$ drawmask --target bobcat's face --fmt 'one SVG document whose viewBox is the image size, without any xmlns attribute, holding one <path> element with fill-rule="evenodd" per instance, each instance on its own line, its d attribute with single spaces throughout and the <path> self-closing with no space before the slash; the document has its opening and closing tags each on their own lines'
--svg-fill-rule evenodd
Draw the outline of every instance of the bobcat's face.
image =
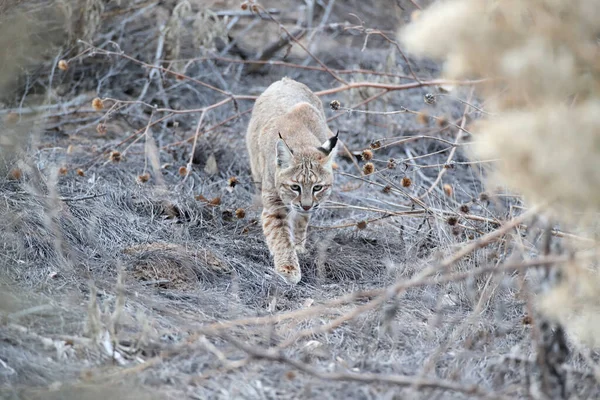
<svg viewBox="0 0 600 400">
<path fill-rule="evenodd" d="M 309 156 L 293 157 L 290 167 L 283 169 L 278 169 L 277 174 L 278 189 L 280 197 L 285 204 L 290 206 L 293 210 L 299 213 L 309 213 L 318 209 L 321 204 L 329 197 L 332 189 L 333 179 L 333 175 L 330 162 L 325 158 L 319 159 Z"/>
<path fill-rule="evenodd" d="M 281 138 L 277 143 L 276 152 L 277 165 L 276 174 L 276 183 L 279 195 L 284 204 L 289 205 L 292 210 L 302 214 L 312 212 L 320 207 L 331 194 L 333 182 L 332 160 L 335 154 L 335 147 L 337 143 L 337 135 L 327 140 L 322 146 L 310 150 L 301 154 L 294 154 Z"/>
</svg>

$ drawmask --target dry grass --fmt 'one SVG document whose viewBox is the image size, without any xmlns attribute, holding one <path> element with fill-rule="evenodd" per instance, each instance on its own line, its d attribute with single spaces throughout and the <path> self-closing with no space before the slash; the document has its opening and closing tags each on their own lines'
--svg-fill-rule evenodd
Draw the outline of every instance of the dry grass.
<svg viewBox="0 0 600 400">
<path fill-rule="evenodd" d="M 577 279 L 562 282 L 567 293 L 577 287 L 581 294 L 560 308 L 535 292 L 549 280 L 543 274 L 568 261 L 585 266 L 593 256 L 593 241 L 556 229 L 514 195 L 482 186 L 489 161 L 470 162 L 464 150 L 481 131 L 471 124 L 497 103 L 472 98 L 468 81 L 455 82 L 451 94 L 442 90 L 438 64 L 403 57 L 392 38 L 395 29 L 416 6 L 407 1 L 399 17 L 386 6 L 359 1 L 312 3 L 313 11 L 302 1 L 248 2 L 244 11 L 237 1 L 123 2 L 59 2 L 68 18 L 61 41 L 16 80 L 9 79 L 2 116 L 34 117 L 40 137 L 23 142 L 24 156 L 12 159 L 20 173 L 5 173 L 0 180 L 0 271 L 5 288 L 0 297 L 0 397 L 10 399 L 119 397 L 124 398 L 233 398 L 543 398 L 561 389 L 574 398 L 592 398 L 600 394 L 596 374 L 598 355 L 589 344 L 568 341 L 571 356 L 562 359 L 561 335 L 550 333 L 535 310 L 536 301 L 585 327 L 595 309 L 585 308 L 576 316 L 570 311 L 594 297 Z M 288 75 L 311 86 L 327 104 L 337 99 L 337 110 L 326 110 L 332 129 L 339 129 L 345 147 L 337 161 L 337 191 L 309 231 L 308 253 L 302 257 L 303 279 L 297 287 L 287 287 L 275 276 L 258 221 L 260 215 L 243 138 L 253 99 L 275 79 Z M 571 240 L 580 242 L 569 257 L 563 250 Z M 302 39 L 287 39 L 287 33 L 297 33 Z M 427 10 L 416 21 L 427 21 Z"/>
</svg>

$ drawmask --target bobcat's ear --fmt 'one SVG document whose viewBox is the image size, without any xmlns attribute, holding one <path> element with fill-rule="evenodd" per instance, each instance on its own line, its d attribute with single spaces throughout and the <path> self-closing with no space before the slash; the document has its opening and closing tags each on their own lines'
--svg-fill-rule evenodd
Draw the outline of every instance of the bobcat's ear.
<svg viewBox="0 0 600 400">
<path fill-rule="evenodd" d="M 333 155 L 332 153 L 335 149 L 338 141 L 339 129 L 336 133 L 336 135 L 331 137 L 322 144 L 318 149 L 322 152 L 327 156 Z"/>
<path fill-rule="evenodd" d="M 293 155 L 293 152 L 289 148 L 282 138 L 280 133 L 279 138 L 276 144 L 276 158 L 278 167 L 284 169 L 290 167 Z"/>
</svg>

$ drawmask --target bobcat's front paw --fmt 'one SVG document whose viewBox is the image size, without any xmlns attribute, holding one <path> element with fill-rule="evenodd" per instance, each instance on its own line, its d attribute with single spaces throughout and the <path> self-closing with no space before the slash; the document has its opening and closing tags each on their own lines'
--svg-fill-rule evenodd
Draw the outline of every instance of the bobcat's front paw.
<svg viewBox="0 0 600 400">
<path fill-rule="evenodd" d="M 301 271 L 298 262 L 294 262 L 288 263 L 275 264 L 275 270 L 277 274 L 281 277 L 289 284 L 295 285 L 300 281 L 301 277 Z"/>
</svg>

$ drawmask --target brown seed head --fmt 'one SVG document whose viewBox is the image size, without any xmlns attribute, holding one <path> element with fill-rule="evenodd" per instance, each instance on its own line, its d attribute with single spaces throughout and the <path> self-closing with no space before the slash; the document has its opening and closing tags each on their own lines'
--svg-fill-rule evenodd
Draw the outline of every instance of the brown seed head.
<svg viewBox="0 0 600 400">
<path fill-rule="evenodd" d="M 357 229 L 362 230 L 366 229 L 367 225 L 368 224 L 366 220 L 358 221 L 356 225 Z"/>
<path fill-rule="evenodd" d="M 340 109 L 341 105 L 340 101 L 336 100 L 332 100 L 329 105 L 332 110 L 337 111 Z"/>
<path fill-rule="evenodd" d="M 149 173 L 145 173 L 138 176 L 138 180 L 140 183 L 144 183 L 148 182 L 150 178 L 150 174 Z"/>
<path fill-rule="evenodd" d="M 62 175 L 63 176 L 67 174 L 68 173 L 68 169 L 66 167 L 62 166 L 63 167 L 60 167 L 58 171 L 59 175 Z"/>
<path fill-rule="evenodd" d="M 460 206 L 460 210 L 461 212 L 466 214 L 469 213 L 470 209 L 469 211 L 469 206 L 465 204 L 464 204 Z"/>
<path fill-rule="evenodd" d="M 446 117 L 440 117 L 436 119 L 436 123 L 440 128 L 444 128 L 444 127 L 448 126 L 449 123 Z"/>
<path fill-rule="evenodd" d="M 431 105 L 435 104 L 436 100 L 435 96 L 433 94 L 429 93 L 428 93 L 424 95 L 424 102 L 429 105 Z"/>
<path fill-rule="evenodd" d="M 453 226 L 455 226 L 458 222 L 458 218 L 454 216 L 450 216 L 447 220 L 448 225 Z"/>
<path fill-rule="evenodd" d="M 258 5 L 254 4 L 251 7 L 252 12 L 257 13 L 258 13 L 259 10 Z"/>
<path fill-rule="evenodd" d="M 102 99 L 98 98 L 94 98 L 92 102 L 92 106 L 95 111 L 101 111 L 103 108 L 104 110 L 104 105 Z"/>
<path fill-rule="evenodd" d="M 428 123 L 429 118 L 427 114 L 423 112 L 418 112 L 416 115 L 416 121 L 420 124 L 425 125 L 429 124 Z"/>
<path fill-rule="evenodd" d="M 489 201 L 489 195 L 487 193 L 483 192 L 481 193 L 480 193 L 479 197 L 480 201 L 486 202 Z"/>
<path fill-rule="evenodd" d="M 247 10 L 248 6 L 247 2 L 245 2 L 241 4 L 241 9 L 243 10 Z"/>
<path fill-rule="evenodd" d="M 187 169 L 185 166 L 181 166 L 178 171 L 179 175 L 183 177 L 187 175 L 188 174 L 188 170 Z"/>
<path fill-rule="evenodd" d="M 365 161 L 370 161 L 373 157 L 373 153 L 371 150 L 367 149 L 364 149 L 362 153 L 362 159 Z"/>
<path fill-rule="evenodd" d="M 239 209 L 236 209 L 235 214 L 238 219 L 242 219 L 245 218 L 246 214 L 245 210 L 241 208 L 237 208 Z"/>
<path fill-rule="evenodd" d="M 458 226 L 454 226 L 452 229 L 452 233 L 454 236 L 458 236 L 461 232 L 461 228 Z"/>
<path fill-rule="evenodd" d="M 116 163 L 121 161 L 121 153 L 118 151 L 114 150 L 113 152 L 112 150 L 109 157 L 111 161 Z"/>
<path fill-rule="evenodd" d="M 233 176 L 228 179 L 228 186 L 232 188 L 234 188 L 239 182 L 237 178 L 238 177 Z"/>
<path fill-rule="evenodd" d="M 9 179 L 12 180 L 20 180 L 22 177 L 22 170 L 18 168 L 13 168 L 9 173 Z"/>
<path fill-rule="evenodd" d="M 382 191 L 387 194 L 391 192 L 392 189 L 390 185 L 386 185 L 383 189 Z"/>
<path fill-rule="evenodd" d="M 390 169 L 395 169 L 397 165 L 395 160 L 393 159 L 389 159 L 387 164 L 387 168 Z"/>
<path fill-rule="evenodd" d="M 369 162 L 367 162 L 363 167 L 363 173 L 366 175 L 372 174 L 375 170 L 373 163 Z"/>
<path fill-rule="evenodd" d="M 446 195 L 446 196 L 451 197 L 453 193 L 453 189 L 451 185 L 449 184 L 444 184 L 443 186 L 443 190 Z"/>
<path fill-rule="evenodd" d="M 371 149 L 379 149 L 381 146 L 381 142 L 378 140 L 374 141 L 372 141 L 370 145 Z"/>
<path fill-rule="evenodd" d="M 99 123 L 96 128 L 96 130 L 98 134 L 103 136 L 104 135 L 107 133 L 107 128 L 105 124 L 103 123 Z"/>
<path fill-rule="evenodd" d="M 77 175 L 82 177 L 85 176 L 85 172 L 80 168 L 79 167 L 76 171 Z"/>
<path fill-rule="evenodd" d="M 64 71 L 68 70 L 69 66 L 67 61 L 65 60 L 60 60 L 58 63 L 58 68 L 63 71 Z"/>
<path fill-rule="evenodd" d="M 407 188 L 411 186 L 412 184 L 412 180 L 408 177 L 404 176 L 406 177 L 403 177 L 401 183 L 403 187 Z"/>
<path fill-rule="evenodd" d="M 175 76 L 176 80 L 181 81 L 185 80 L 185 76 L 181 74 L 176 74 Z"/>
<path fill-rule="evenodd" d="M 288 380 L 292 380 L 295 379 L 296 375 L 296 373 L 294 371 L 290 370 L 291 371 L 287 371 L 285 375 Z"/>
<path fill-rule="evenodd" d="M 212 206 L 217 206 L 221 204 L 221 199 L 220 197 L 216 197 L 214 198 L 207 203 Z"/>
</svg>

